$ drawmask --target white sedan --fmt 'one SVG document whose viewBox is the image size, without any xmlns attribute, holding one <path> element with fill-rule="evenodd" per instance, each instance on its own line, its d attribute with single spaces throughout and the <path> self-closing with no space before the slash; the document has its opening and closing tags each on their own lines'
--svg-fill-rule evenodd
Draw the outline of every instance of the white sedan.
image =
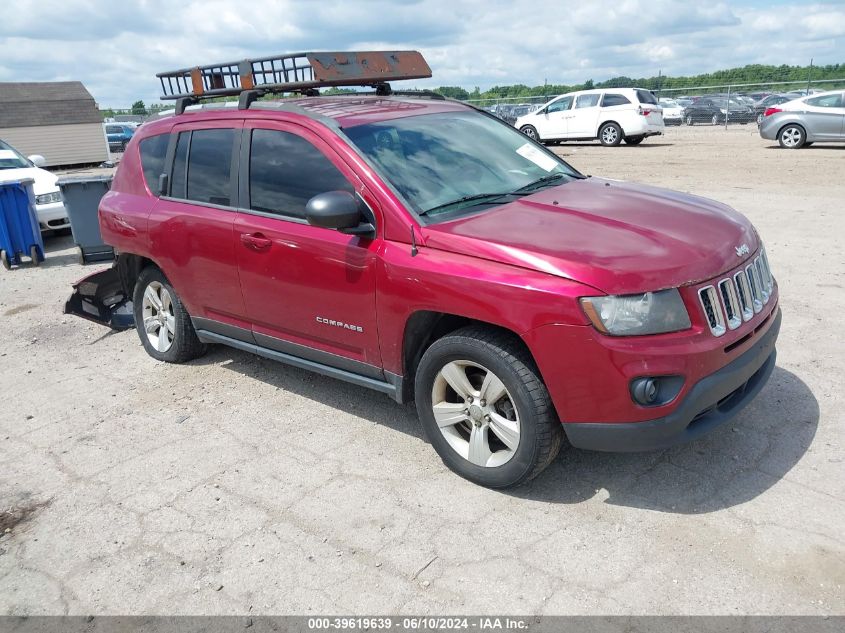
<svg viewBox="0 0 845 633">
<path fill-rule="evenodd" d="M 675 100 L 666 98 L 659 98 L 659 104 L 662 108 L 662 113 L 665 126 L 666 125 L 681 125 L 683 120 L 684 108 L 678 103 Z"/>
<path fill-rule="evenodd" d="M 69 228 L 70 225 L 64 203 L 57 182 L 59 177 L 39 167 L 45 163 L 44 157 L 39 155 L 25 157 L 10 145 L 0 139 L 0 181 L 8 181 L 26 179 L 32 179 L 38 220 L 42 231 Z"/>
</svg>

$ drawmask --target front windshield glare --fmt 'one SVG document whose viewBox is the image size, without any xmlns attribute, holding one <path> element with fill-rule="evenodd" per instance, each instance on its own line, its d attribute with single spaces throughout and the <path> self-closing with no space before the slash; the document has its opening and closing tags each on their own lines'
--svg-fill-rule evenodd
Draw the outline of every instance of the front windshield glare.
<svg viewBox="0 0 845 633">
<path fill-rule="evenodd" d="M 9 169 L 26 168 L 31 167 L 31 163 L 9 145 L 2 141 L 0 141 L 0 169 Z"/>
<path fill-rule="evenodd" d="M 559 185 L 581 176 L 566 163 L 535 145 L 515 129 L 476 112 L 450 112 L 408 117 L 348 128 L 344 130 L 349 138 L 372 162 L 419 214 L 427 216 L 428 221 L 444 220 L 477 210 L 480 203 L 499 204 L 511 201 L 507 195 L 524 195 L 530 191 L 518 192 L 521 188 Z"/>
</svg>

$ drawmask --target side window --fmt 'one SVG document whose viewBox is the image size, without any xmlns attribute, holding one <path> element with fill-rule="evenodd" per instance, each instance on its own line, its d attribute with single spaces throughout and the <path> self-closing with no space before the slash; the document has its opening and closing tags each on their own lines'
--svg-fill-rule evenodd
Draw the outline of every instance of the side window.
<svg viewBox="0 0 845 633">
<path fill-rule="evenodd" d="M 142 140 L 139 145 L 142 169 L 146 183 L 150 191 L 157 195 L 161 194 L 158 189 L 159 181 L 159 177 L 164 171 L 164 167 L 167 150 L 170 138 L 170 134 L 161 134 L 155 136 L 149 137 Z"/>
<path fill-rule="evenodd" d="M 807 104 L 817 107 L 840 107 L 842 95 L 838 94 L 833 94 L 811 98 L 806 100 Z"/>
<path fill-rule="evenodd" d="M 315 147 L 308 141 L 296 135 L 275 130 L 257 129 L 252 132 L 249 174 L 250 207 L 255 210 L 304 219 L 306 202 L 316 195 L 327 191 L 343 190 L 354 194 L 354 188 L 338 169 Z"/>
<path fill-rule="evenodd" d="M 635 92 L 640 103 L 649 104 L 657 104 L 657 100 L 652 93 L 646 90 L 640 89 L 636 89 Z"/>
<path fill-rule="evenodd" d="M 624 95 L 612 93 L 606 93 L 603 98 L 602 103 L 602 107 L 609 107 L 630 104 L 630 100 L 626 97 Z"/>
<path fill-rule="evenodd" d="M 117 126 L 107 126 L 106 129 L 107 134 L 120 134 L 121 132 L 121 128 Z"/>
<path fill-rule="evenodd" d="M 581 95 L 577 97 L 575 104 L 575 109 L 582 108 L 593 107 L 598 105 L 600 94 L 587 94 L 585 95 Z"/>
<path fill-rule="evenodd" d="M 547 111 L 550 113 L 561 111 L 569 110 L 571 106 L 572 102 L 572 97 L 568 97 L 555 102 L 548 107 Z"/>
<path fill-rule="evenodd" d="M 184 132 L 179 134 L 172 167 L 170 197 L 181 199 L 186 199 L 186 184 L 187 162 L 188 149 L 190 142 L 190 132 Z"/>
<path fill-rule="evenodd" d="M 192 131 L 188 160 L 186 196 L 188 200 L 225 206 L 230 206 L 230 177 L 235 129 L 208 129 Z"/>
</svg>

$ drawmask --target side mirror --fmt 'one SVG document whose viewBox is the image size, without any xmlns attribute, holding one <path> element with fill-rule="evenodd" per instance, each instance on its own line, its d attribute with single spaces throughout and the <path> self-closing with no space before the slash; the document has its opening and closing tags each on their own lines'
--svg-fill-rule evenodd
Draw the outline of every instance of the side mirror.
<svg viewBox="0 0 845 633">
<path fill-rule="evenodd" d="M 41 155 L 34 155 L 28 156 L 28 160 L 33 163 L 37 167 L 43 167 L 46 163 L 46 159 Z"/>
<path fill-rule="evenodd" d="M 329 191 L 315 196 L 307 202 L 305 210 L 306 220 L 310 225 L 337 230 L 343 233 L 356 235 L 375 236 L 375 228 L 372 223 L 365 218 L 361 204 L 356 196 L 346 191 Z"/>
</svg>

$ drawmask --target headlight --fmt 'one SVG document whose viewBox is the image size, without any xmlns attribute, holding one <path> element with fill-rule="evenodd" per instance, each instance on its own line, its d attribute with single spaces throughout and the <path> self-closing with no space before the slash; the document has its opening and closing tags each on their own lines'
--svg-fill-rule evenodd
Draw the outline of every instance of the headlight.
<svg viewBox="0 0 845 633">
<path fill-rule="evenodd" d="M 56 191 L 51 193 L 39 195 L 35 197 L 36 204 L 41 205 L 53 203 L 62 201 L 61 195 L 60 191 Z"/>
<path fill-rule="evenodd" d="M 689 316 L 677 289 L 666 290 L 635 295 L 592 297 L 581 298 L 581 306 L 593 324 L 600 332 L 616 336 L 646 335 L 677 331 L 691 327 Z"/>
<path fill-rule="evenodd" d="M 726 114 L 727 113 L 726 109 L 722 108 L 721 110 L 720 108 L 720 112 L 723 114 Z"/>
</svg>

